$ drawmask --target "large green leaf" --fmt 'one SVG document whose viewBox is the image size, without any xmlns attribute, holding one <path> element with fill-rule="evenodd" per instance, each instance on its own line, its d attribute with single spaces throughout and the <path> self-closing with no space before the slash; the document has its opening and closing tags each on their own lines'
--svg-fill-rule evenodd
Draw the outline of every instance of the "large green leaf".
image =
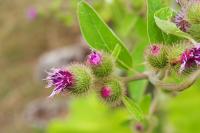
<svg viewBox="0 0 200 133">
<path fill-rule="evenodd" d="M 147 0 L 147 29 L 150 43 L 158 43 L 162 42 L 160 43 L 164 42 L 164 39 L 162 31 L 158 28 L 154 20 L 154 13 L 158 10 L 163 7 L 163 4 L 161 0 Z"/>
<path fill-rule="evenodd" d="M 145 66 L 143 65 L 144 59 L 144 53 L 145 49 L 148 45 L 148 40 L 146 28 L 146 20 L 142 18 L 138 18 L 138 20 L 136 24 L 137 25 L 134 30 L 135 30 L 134 34 L 137 39 L 135 41 L 134 48 L 132 52 L 132 56 L 134 57 L 133 68 L 135 70 L 139 72 L 141 72 L 145 71 Z M 140 102 L 142 100 L 142 96 L 143 96 L 146 85 L 147 82 L 144 80 L 138 80 L 140 81 L 136 81 L 129 83 L 129 91 L 131 96 L 136 102 Z M 133 73 L 129 73 L 130 76 L 132 76 L 136 73 L 131 72 Z"/>
<path fill-rule="evenodd" d="M 154 18 L 157 25 L 161 30 L 167 34 L 171 34 L 176 36 L 188 39 L 192 41 L 194 41 L 191 36 L 187 33 L 183 32 L 177 27 L 175 23 L 171 22 L 171 18 L 173 17 L 175 13 L 171 8 L 165 7 L 166 8 L 162 8 L 156 12 L 155 11 Z"/>
<path fill-rule="evenodd" d="M 131 99 L 126 96 L 123 97 L 123 102 L 124 104 L 127 108 L 133 117 L 138 121 L 142 121 L 144 118 L 143 112 L 137 103 Z"/>
<path fill-rule="evenodd" d="M 114 49 L 112 53 L 112 56 L 116 59 L 117 59 L 120 53 L 121 49 L 120 45 L 117 44 Z"/>
<path fill-rule="evenodd" d="M 132 68 L 132 58 L 130 54 L 127 49 L 122 42 L 117 36 L 105 23 L 99 16 L 93 8 L 87 3 L 83 1 L 80 1 L 78 7 L 78 14 L 81 31 L 86 41 L 88 42 L 89 46 L 97 50 L 102 50 L 107 52 L 112 53 L 112 52 L 116 46 L 117 45 L 119 45 L 121 48 L 117 61 L 119 64 L 121 66 L 127 70 Z"/>
</svg>

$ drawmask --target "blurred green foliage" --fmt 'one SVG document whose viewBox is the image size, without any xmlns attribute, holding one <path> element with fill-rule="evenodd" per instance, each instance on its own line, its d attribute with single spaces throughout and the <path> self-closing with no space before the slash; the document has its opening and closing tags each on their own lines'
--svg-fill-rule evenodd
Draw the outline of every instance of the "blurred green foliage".
<svg viewBox="0 0 200 133">
<path fill-rule="evenodd" d="M 89 94 L 86 98 L 84 97 L 72 99 L 72 101 L 70 104 L 70 108 L 69 113 L 65 120 L 56 120 L 51 123 L 50 124 L 48 130 L 49 133 L 109 133 L 131 133 L 131 130 L 129 120 L 129 115 L 126 110 L 123 109 L 125 108 L 117 108 L 113 109 L 100 102 L 94 94 Z"/>
<path fill-rule="evenodd" d="M 167 115 L 168 125 L 166 122 L 166 125 L 172 126 L 174 129 L 174 133 L 199 133 L 200 131 L 200 125 L 199 127 L 200 119 L 200 113 L 199 115 L 200 107 L 200 86 L 199 82 L 194 85 L 194 86 L 179 94 L 179 95 L 168 100 L 166 107 L 167 108 L 165 112 Z"/>
</svg>

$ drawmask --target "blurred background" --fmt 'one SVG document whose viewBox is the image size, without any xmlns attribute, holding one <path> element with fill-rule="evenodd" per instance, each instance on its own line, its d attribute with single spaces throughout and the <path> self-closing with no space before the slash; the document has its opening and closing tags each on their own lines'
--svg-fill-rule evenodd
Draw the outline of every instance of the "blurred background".
<svg viewBox="0 0 200 133">
<path fill-rule="evenodd" d="M 71 98 L 66 95 L 57 96 L 53 99 L 46 99 L 51 92 L 51 89 L 46 89 L 45 84 L 42 79 L 46 76 L 46 71 L 53 67 L 65 66 L 75 62 L 83 62 L 89 51 L 86 43 L 81 36 L 76 15 L 76 8 L 78 0 L 0 0 L 0 66 L 1 70 L 0 77 L 0 133 L 59 133 L 128 133 L 135 132 L 135 122 L 130 124 L 129 119 L 129 115 L 126 109 L 119 107 L 114 109 L 108 107 L 97 100 L 96 96 L 92 94 L 84 98 Z M 127 45 L 134 57 L 134 68 L 138 71 L 142 71 L 146 68 L 140 64 L 144 63 L 143 52 L 148 44 L 148 40 L 146 30 L 146 3 L 142 0 L 88 0 L 106 22 Z M 178 95 L 176 97 L 163 94 L 162 109 L 159 115 L 159 127 L 154 131 L 158 133 L 200 133 L 200 88 L 198 84 L 194 86 Z M 130 94 L 137 102 L 143 94 L 140 90 L 146 87 L 146 81 L 138 81 L 131 84 L 131 89 Z M 164 0 L 170 5 L 174 5 L 174 1 Z"/>
</svg>

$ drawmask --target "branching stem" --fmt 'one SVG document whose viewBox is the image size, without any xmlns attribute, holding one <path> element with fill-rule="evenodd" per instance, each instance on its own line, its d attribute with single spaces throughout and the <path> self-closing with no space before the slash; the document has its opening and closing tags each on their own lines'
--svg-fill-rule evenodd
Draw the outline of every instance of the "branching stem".
<svg viewBox="0 0 200 133">
<path fill-rule="evenodd" d="M 124 82 L 127 83 L 132 82 L 130 81 L 134 81 L 141 80 L 148 79 L 148 75 L 145 73 L 139 73 L 131 77 L 128 77 L 124 78 Z"/>
<path fill-rule="evenodd" d="M 134 81 L 147 79 L 148 80 L 158 88 L 161 88 L 165 90 L 172 91 L 182 91 L 188 88 L 193 85 L 196 81 L 196 80 L 200 78 L 200 70 L 197 70 L 197 71 L 190 75 L 187 80 L 179 84 L 173 83 L 166 83 L 162 81 L 156 77 L 151 73 L 149 72 L 139 73 L 131 77 L 128 77 L 124 78 L 124 82 L 127 83 Z"/>
<path fill-rule="evenodd" d="M 196 81 L 196 80 L 200 78 L 200 70 L 197 70 L 199 71 L 193 73 L 188 79 L 188 80 L 180 84 L 172 83 L 165 83 L 161 81 L 154 85 L 156 86 L 164 89 L 170 91 L 182 91 L 188 88 L 193 85 Z"/>
</svg>

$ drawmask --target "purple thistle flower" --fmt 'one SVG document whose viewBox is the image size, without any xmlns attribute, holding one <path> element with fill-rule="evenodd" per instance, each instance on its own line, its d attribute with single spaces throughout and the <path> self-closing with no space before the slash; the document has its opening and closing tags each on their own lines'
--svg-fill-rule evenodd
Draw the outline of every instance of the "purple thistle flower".
<svg viewBox="0 0 200 133">
<path fill-rule="evenodd" d="M 101 95 L 103 98 L 107 98 L 111 96 L 112 90 L 111 88 L 107 87 L 103 87 L 101 91 Z"/>
<path fill-rule="evenodd" d="M 100 53 L 96 52 L 92 52 L 88 57 L 87 62 L 92 65 L 97 65 L 101 64 L 102 59 L 102 55 Z"/>
<path fill-rule="evenodd" d="M 150 47 L 150 51 L 153 56 L 156 56 L 160 54 L 160 49 L 162 48 L 158 45 L 151 45 Z"/>
<path fill-rule="evenodd" d="M 73 73 L 71 73 L 68 71 L 64 69 L 52 69 L 51 68 L 52 72 L 48 72 L 48 76 L 47 77 L 45 80 L 47 80 L 48 83 L 47 88 L 49 88 L 53 86 L 54 88 L 54 89 L 50 96 L 48 97 L 52 97 L 57 94 L 63 91 L 68 88 L 70 88 L 73 84 L 74 78 L 72 74 Z"/>
<path fill-rule="evenodd" d="M 182 9 L 175 17 L 173 21 L 179 29 L 183 31 L 183 32 L 187 32 L 189 29 L 191 25 L 190 24 L 187 20 L 186 17 L 186 13 L 185 9 Z"/>
<path fill-rule="evenodd" d="M 193 66 L 199 66 L 200 64 L 200 44 L 199 44 L 193 48 L 189 49 L 187 49 L 181 56 L 181 60 L 180 58 L 181 65 L 180 70 L 181 72 L 187 68 L 189 68 Z"/>
<path fill-rule="evenodd" d="M 38 15 L 38 12 L 36 8 L 34 7 L 29 7 L 27 10 L 26 15 L 28 20 L 32 21 L 35 20 Z"/>
</svg>

